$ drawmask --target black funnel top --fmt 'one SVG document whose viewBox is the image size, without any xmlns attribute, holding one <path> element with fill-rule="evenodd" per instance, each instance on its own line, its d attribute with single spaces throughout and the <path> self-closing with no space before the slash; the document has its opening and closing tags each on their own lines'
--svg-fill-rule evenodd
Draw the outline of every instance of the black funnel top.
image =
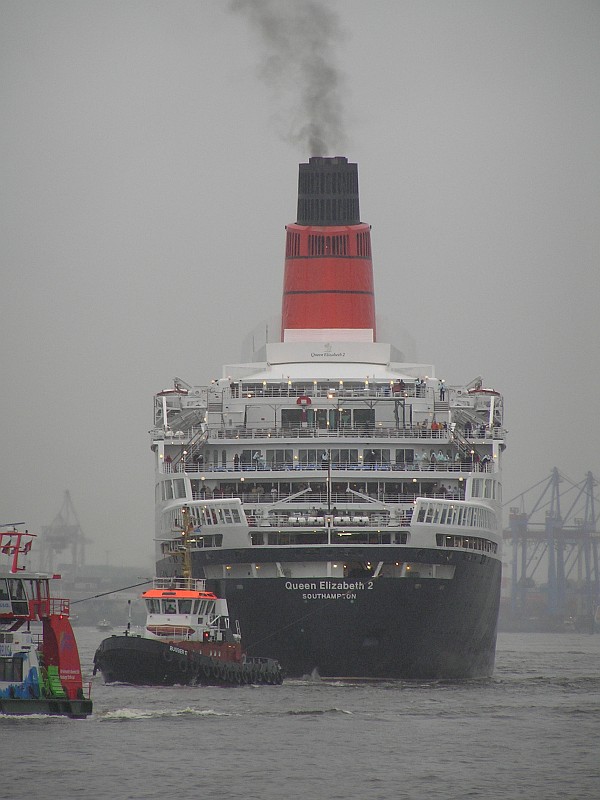
<svg viewBox="0 0 600 800">
<path fill-rule="evenodd" d="M 308 163 L 300 163 L 299 169 L 297 225 L 332 226 L 355 225 L 360 223 L 358 179 L 358 164 L 348 162 L 347 158 L 340 156 L 334 157 L 310 157 Z"/>
</svg>

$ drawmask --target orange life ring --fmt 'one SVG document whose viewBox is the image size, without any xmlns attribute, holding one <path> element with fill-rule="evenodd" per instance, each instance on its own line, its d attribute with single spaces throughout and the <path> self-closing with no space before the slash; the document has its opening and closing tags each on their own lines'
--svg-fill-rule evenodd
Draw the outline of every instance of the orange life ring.
<svg viewBox="0 0 600 800">
<path fill-rule="evenodd" d="M 305 395 L 303 396 L 299 396 L 296 401 L 298 405 L 310 405 L 311 403 L 311 398 Z"/>
</svg>

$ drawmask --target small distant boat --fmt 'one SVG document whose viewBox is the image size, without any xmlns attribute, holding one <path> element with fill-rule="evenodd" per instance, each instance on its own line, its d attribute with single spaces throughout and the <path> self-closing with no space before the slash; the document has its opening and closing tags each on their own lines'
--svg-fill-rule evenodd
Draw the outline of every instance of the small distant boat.
<svg viewBox="0 0 600 800">
<path fill-rule="evenodd" d="M 0 713 L 10 715 L 46 714 L 81 719 L 92 714 L 92 700 L 84 695 L 80 659 L 69 616 L 70 600 L 50 596 L 50 586 L 52 576 L 26 570 L 25 566 L 19 566 L 19 557 L 30 552 L 34 535 L 14 529 L 10 531 L 0 531 L 0 555 L 9 557 L 10 565 L 7 571 L 0 569 Z"/>
<path fill-rule="evenodd" d="M 99 621 L 98 622 L 96 626 L 99 631 L 105 631 L 112 630 L 113 626 L 111 622 L 110 621 L 106 619 L 103 619 Z"/>
</svg>

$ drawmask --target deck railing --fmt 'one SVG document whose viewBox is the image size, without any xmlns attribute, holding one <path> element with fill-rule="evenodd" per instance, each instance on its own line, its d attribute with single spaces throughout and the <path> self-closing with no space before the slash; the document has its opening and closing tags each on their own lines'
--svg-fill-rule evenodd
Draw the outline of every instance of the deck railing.
<svg viewBox="0 0 600 800">
<path fill-rule="evenodd" d="M 350 493 L 331 492 L 331 506 L 364 505 L 372 501 L 394 504 L 405 503 L 414 503 L 416 497 L 425 497 L 454 500 L 465 500 L 464 491 L 429 491 L 409 493 L 394 493 L 382 492 L 364 497 Z M 232 492 L 220 490 L 208 491 L 193 492 L 192 500 L 223 499 L 239 498 L 245 504 L 271 504 L 287 500 L 293 494 L 282 492 L 273 492 L 267 491 L 262 493 L 249 491 L 236 494 Z M 328 500 L 326 492 L 313 491 L 295 500 L 294 506 L 326 506 Z"/>
<path fill-rule="evenodd" d="M 254 464 L 250 465 L 241 465 L 229 464 L 223 465 L 188 463 L 183 461 L 177 464 L 164 464 L 164 473 L 170 473 L 237 474 L 242 475 L 259 473 L 265 480 L 267 474 L 295 471 L 313 471 L 324 472 L 328 469 L 321 464 L 278 463 L 271 466 Z M 478 472 L 492 472 L 492 463 L 472 462 L 451 462 L 420 464 L 393 463 L 383 464 L 335 464 L 331 466 L 331 473 L 348 472 L 394 472 L 409 473 L 416 472 L 420 473 L 441 472 L 461 473 Z"/>
<path fill-rule="evenodd" d="M 451 441 L 453 437 L 450 427 L 434 429 L 417 425 L 398 427 L 376 425 L 356 427 L 347 426 L 331 427 L 266 427 L 262 426 L 254 428 L 244 427 L 209 427 L 206 433 L 208 440 L 232 440 L 285 439 L 346 438 L 367 439 L 371 438 L 416 439 Z M 495 427 L 494 428 L 474 429 L 470 432 L 461 431 L 461 435 L 471 442 L 476 444 L 488 439 L 504 439 L 505 432 L 503 428 Z M 203 429 L 194 426 L 183 431 L 178 431 L 170 437 L 162 435 L 158 438 L 176 439 L 178 444 L 186 444 L 205 433 Z"/>
</svg>

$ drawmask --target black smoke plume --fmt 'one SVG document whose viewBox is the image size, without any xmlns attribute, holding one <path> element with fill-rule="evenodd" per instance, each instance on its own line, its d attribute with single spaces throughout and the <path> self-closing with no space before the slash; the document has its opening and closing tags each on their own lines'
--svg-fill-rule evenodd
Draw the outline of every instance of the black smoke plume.
<svg viewBox="0 0 600 800">
<path fill-rule="evenodd" d="M 335 47 L 343 37 L 337 14 L 319 0 L 232 0 L 230 6 L 233 11 L 244 16 L 258 32 L 264 49 L 264 56 L 260 69 L 260 76 L 276 95 L 278 102 L 291 106 L 288 117 L 280 105 L 276 114 L 284 140 L 300 147 L 303 153 L 313 156 L 334 155 L 345 150 L 343 91 L 343 77 L 335 64 Z"/>
</svg>

